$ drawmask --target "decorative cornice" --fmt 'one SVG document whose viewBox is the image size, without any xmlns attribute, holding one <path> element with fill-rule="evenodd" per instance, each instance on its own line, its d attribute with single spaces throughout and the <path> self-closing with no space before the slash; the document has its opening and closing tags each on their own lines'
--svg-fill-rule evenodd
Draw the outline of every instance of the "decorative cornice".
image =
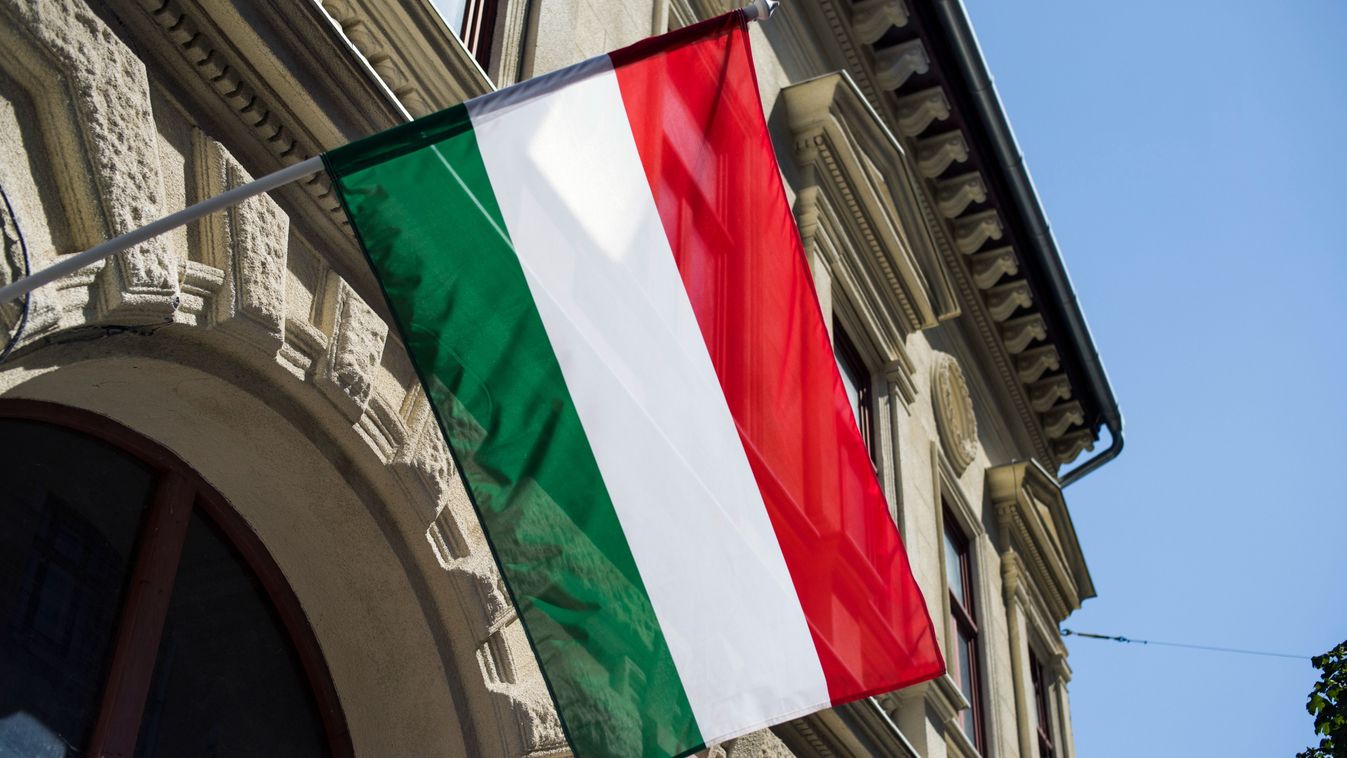
<svg viewBox="0 0 1347 758">
<path fill-rule="evenodd" d="M 858 40 L 863 44 L 869 45 L 879 40 L 889 28 L 906 26 L 909 16 L 905 0 L 863 0 L 853 5 L 852 28 Z"/>
<path fill-rule="evenodd" d="M 1047 335 L 1045 322 L 1040 314 L 1030 314 L 1030 315 L 1008 320 L 1001 325 L 1001 333 L 1007 349 L 1012 354 L 1022 353 L 1028 345 L 1035 341 L 1044 339 Z"/>
<path fill-rule="evenodd" d="M 774 731 L 796 755 L 807 755 L 819 758 L 830 758 L 850 754 L 841 747 L 827 730 L 822 727 L 817 716 L 805 716 L 777 726 Z"/>
<path fill-rule="evenodd" d="M 835 73 L 790 86 L 782 90 L 787 119 L 796 139 L 796 160 L 802 171 L 794 207 L 806 247 L 827 253 L 840 281 L 849 286 L 856 308 L 880 315 L 878 332 L 887 349 L 884 361 L 895 361 L 908 333 L 932 326 L 949 313 L 943 304 L 953 301 L 946 266 L 937 251 L 938 243 L 924 234 L 925 227 L 905 222 L 911 216 L 920 217 L 921 198 L 920 181 L 906 161 L 904 151 L 845 73 Z M 882 287 L 866 286 L 876 280 Z M 849 271 L 867 272 L 850 276 Z"/>
<path fill-rule="evenodd" d="M 1056 406 L 1044 415 L 1045 428 L 1051 438 L 1060 438 L 1071 426 L 1082 423 L 1084 417 L 1084 413 L 1080 403 L 1073 401 Z"/>
<path fill-rule="evenodd" d="M 970 704 L 953 678 L 946 673 L 927 683 L 929 688 L 926 701 L 932 708 L 941 722 L 947 724 L 957 719 L 960 712 L 969 708 Z"/>
<path fill-rule="evenodd" d="M 283 165 L 290 165 L 311 157 L 321 149 L 317 144 L 305 144 L 283 115 L 277 112 L 248 80 L 243 68 L 226 47 L 215 44 L 210 34 L 204 33 L 200 25 L 177 0 L 138 0 L 141 7 L 155 22 L 185 60 L 266 146 L 269 152 Z M 321 171 L 303 183 L 305 187 L 331 213 L 339 213 L 340 206 Z"/>
<path fill-rule="evenodd" d="M 1022 308 L 1026 308 L 1033 303 L 1032 292 L 1027 282 L 1017 280 L 990 288 L 985 295 L 985 305 L 988 313 L 994 320 L 999 322 L 1007 320 L 1011 314 Z"/>
<path fill-rule="evenodd" d="M 491 91 L 494 87 L 475 60 L 428 2 L 410 3 L 390 3 L 377 0 L 316 0 L 412 116 L 421 116 Z"/>
<path fill-rule="evenodd" d="M 900 88 L 914 75 L 927 73 L 929 69 L 929 60 L 920 40 L 912 40 L 905 43 L 885 49 L 875 54 L 876 81 L 883 89 L 892 91 Z"/>
<path fill-rule="evenodd" d="M 341 134 L 353 132 L 357 136 L 396 124 L 399 117 L 382 96 L 362 97 L 377 89 L 367 80 L 363 88 L 353 86 L 351 76 L 360 77 L 361 66 L 351 60 L 352 48 L 319 43 L 332 35 L 327 21 L 318 22 L 307 4 L 284 5 L 283 10 L 292 13 L 290 33 L 300 34 L 307 27 L 305 57 L 293 65 L 323 66 L 327 86 L 344 89 L 335 94 L 317 87 L 297 94 L 284 89 L 297 87 L 298 73 L 258 68 L 253 46 L 264 44 L 248 21 L 232 17 L 213 18 L 208 11 L 228 12 L 230 8 L 204 7 L 195 0 L 121 0 L 140 9 L 129 8 L 121 17 L 145 43 L 146 52 L 157 57 L 164 78 L 176 77 L 201 116 L 213 120 L 215 136 L 230 139 L 241 159 L 264 172 L 306 159 L 344 140 Z M 272 194 L 279 198 L 291 198 L 294 210 L 315 223 L 311 230 L 322 236 L 341 275 L 372 299 L 377 284 L 352 243 L 346 219 L 325 172 L 318 172 Z M 319 107 L 313 97 L 329 98 Z"/>
<path fill-rule="evenodd" d="M 899 97 L 897 101 L 897 130 L 906 137 L 914 137 L 922 132 L 935 121 L 947 119 L 950 114 L 950 104 L 943 88 L 933 87 Z"/>
<path fill-rule="evenodd" d="M 969 156 L 967 143 L 962 131 L 954 130 L 916 141 L 918 168 L 927 179 L 939 177 L 952 163 L 964 163 Z"/>
<path fill-rule="evenodd" d="M 941 42 L 930 37 L 933 21 L 921 17 L 925 4 L 887 0 L 864 0 L 849 6 L 836 0 L 818 0 L 817 10 L 834 36 L 850 74 L 911 152 L 918 173 L 927 180 L 923 191 L 957 254 L 950 256 L 951 278 L 976 334 L 985 341 L 1009 402 L 1022 420 L 1033 454 L 1056 468 L 1092 446 L 1096 431 L 1086 425 L 1088 413 L 1070 385 L 1061 354 L 1044 352 L 1019 359 L 1030 348 L 1051 346 L 1053 326 L 1035 296 L 1017 249 L 1020 243 L 988 176 L 998 170 L 975 151 L 967 117 L 959 111 L 958 82 L 950 80 L 936 59 Z M 1080 404 L 1080 414 L 1061 412 L 1054 401 L 1074 399 Z M 1035 391 L 1033 387 L 1044 381 L 1054 382 Z M 1050 393 L 1054 402 L 1040 401 Z"/>
<path fill-rule="evenodd" d="M 1029 386 L 1029 397 L 1033 408 L 1040 413 L 1046 412 L 1056 404 L 1058 400 L 1064 400 L 1071 397 L 1071 389 L 1069 381 L 1065 376 L 1057 375 L 1034 383 Z"/>
<path fill-rule="evenodd" d="M 949 218 L 957 218 L 971 204 L 984 202 L 986 198 L 986 187 L 980 174 L 976 172 L 969 172 L 937 182 L 936 202 L 942 216 Z"/>
<path fill-rule="evenodd" d="M 953 222 L 955 242 L 959 250 L 966 255 L 970 255 L 982 248 L 984 243 L 990 240 L 1000 240 L 1003 234 L 1003 227 L 996 210 L 987 210 L 956 217 Z"/>
<path fill-rule="evenodd" d="M 1029 384 L 1039 379 L 1046 371 L 1059 369 L 1060 359 L 1056 347 L 1052 345 L 1043 346 L 1023 351 L 1016 358 L 1017 372 L 1022 382 Z"/>
<path fill-rule="evenodd" d="M 1094 588 L 1061 491 L 1054 478 L 1034 461 L 1024 461 L 991 468 L 987 472 L 987 492 L 997 514 L 1003 558 L 1003 572 L 1008 583 L 1022 575 L 1030 590 L 1042 597 L 1054 622 L 1059 623 L 1080 606 L 1082 600 L 1094 596 Z"/>
</svg>

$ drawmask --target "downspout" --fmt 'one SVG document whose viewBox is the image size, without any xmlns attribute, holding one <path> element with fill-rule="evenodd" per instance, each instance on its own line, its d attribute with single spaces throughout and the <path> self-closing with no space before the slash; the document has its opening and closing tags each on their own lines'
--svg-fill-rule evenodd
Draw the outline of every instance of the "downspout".
<svg viewBox="0 0 1347 758">
<path fill-rule="evenodd" d="M 1005 114 L 961 0 L 931 0 L 957 58 L 958 66 L 969 84 L 969 90 L 978 115 L 987 128 L 992 144 L 996 163 L 1005 175 L 1014 201 L 1024 220 L 1031 238 L 1027 253 L 1032 256 L 1056 299 L 1063 304 L 1066 335 L 1075 351 L 1084 358 L 1084 373 L 1091 393 L 1100 405 L 1104 424 L 1110 432 L 1110 446 L 1074 468 L 1059 480 L 1065 488 L 1119 456 L 1124 446 L 1123 419 L 1106 374 L 1025 163 Z"/>
</svg>

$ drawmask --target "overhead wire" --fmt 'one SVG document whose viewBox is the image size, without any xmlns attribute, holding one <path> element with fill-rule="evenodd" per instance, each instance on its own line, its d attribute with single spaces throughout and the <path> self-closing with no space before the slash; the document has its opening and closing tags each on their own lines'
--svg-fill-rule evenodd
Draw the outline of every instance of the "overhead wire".
<svg viewBox="0 0 1347 758">
<path fill-rule="evenodd" d="M 1131 638 L 1119 635 L 1112 636 L 1094 633 L 1076 631 L 1066 628 L 1061 628 L 1061 634 L 1065 637 L 1071 636 L 1129 644 L 1152 645 L 1236 654 L 1309 660 L 1312 656 L 1275 652 L 1186 643 Z"/>
</svg>

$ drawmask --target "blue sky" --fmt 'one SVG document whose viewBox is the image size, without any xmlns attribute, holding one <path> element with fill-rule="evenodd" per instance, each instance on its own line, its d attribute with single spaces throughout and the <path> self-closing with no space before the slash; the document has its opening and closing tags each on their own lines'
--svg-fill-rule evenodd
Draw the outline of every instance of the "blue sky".
<svg viewBox="0 0 1347 758">
<path fill-rule="evenodd" d="M 1066 622 L 1075 630 L 1316 655 L 1347 637 L 1347 544 L 1342 475 L 1347 466 L 1347 399 L 1342 328 L 1347 322 L 1347 212 L 1342 197 L 1347 168 L 1347 2 L 1315 0 L 1280 3 L 1205 0 L 1111 3 L 1058 0 L 964 0 L 1127 419 L 1127 448 L 1121 458 L 1066 491 L 1099 595 Z M 1076 640 L 1071 643 L 1073 728 L 1081 756 L 1289 756 L 1316 741 L 1303 703 L 1316 674 L 1307 662 Z"/>
</svg>

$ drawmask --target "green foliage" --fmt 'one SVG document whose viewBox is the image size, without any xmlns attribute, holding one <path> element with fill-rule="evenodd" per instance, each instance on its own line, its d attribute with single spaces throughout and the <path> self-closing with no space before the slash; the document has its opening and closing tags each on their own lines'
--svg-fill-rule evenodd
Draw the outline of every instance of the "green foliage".
<svg viewBox="0 0 1347 758">
<path fill-rule="evenodd" d="M 1315 720 L 1315 730 L 1322 738 L 1318 747 L 1309 748 L 1298 754 L 1296 758 L 1347 758 L 1347 640 L 1323 654 L 1311 659 L 1312 664 L 1323 672 L 1320 679 L 1311 690 L 1306 707 Z"/>
</svg>

